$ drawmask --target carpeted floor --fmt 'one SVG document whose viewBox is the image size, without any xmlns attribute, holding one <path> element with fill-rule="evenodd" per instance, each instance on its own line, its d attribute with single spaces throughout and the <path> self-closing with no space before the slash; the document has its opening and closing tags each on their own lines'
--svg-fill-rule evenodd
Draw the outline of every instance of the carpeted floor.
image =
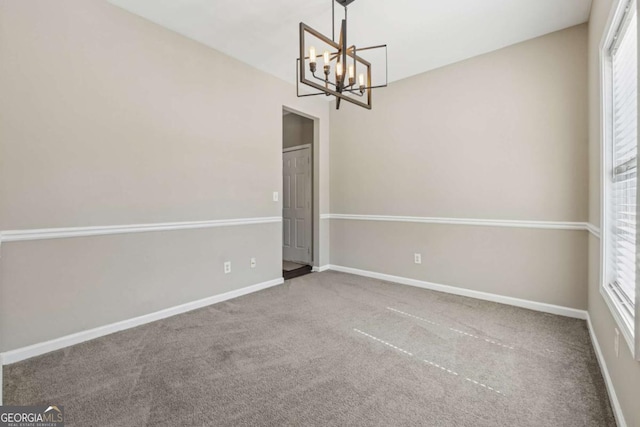
<svg viewBox="0 0 640 427">
<path fill-rule="evenodd" d="M 63 404 L 68 426 L 255 426 L 344 425 L 415 426 L 615 426 L 611 408 L 584 321 L 333 272 L 323 272 L 300 277 L 273 288 L 7 366 L 4 370 L 4 405 Z"/>
</svg>

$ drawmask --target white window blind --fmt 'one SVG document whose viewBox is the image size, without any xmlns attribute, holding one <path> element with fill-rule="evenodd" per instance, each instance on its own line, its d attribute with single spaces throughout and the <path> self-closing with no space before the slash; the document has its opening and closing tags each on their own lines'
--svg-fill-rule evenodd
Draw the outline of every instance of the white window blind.
<svg viewBox="0 0 640 427">
<path fill-rule="evenodd" d="M 629 12 L 619 28 L 610 50 L 612 69 L 612 160 L 612 198 L 610 207 L 612 211 L 612 270 L 614 279 L 610 286 L 626 315 L 633 318 L 635 311 L 634 307 L 636 286 L 636 222 L 637 202 L 636 198 L 637 176 L 637 155 L 638 151 L 637 130 L 637 70 L 638 66 L 637 47 L 637 15 L 634 10 Z"/>
</svg>

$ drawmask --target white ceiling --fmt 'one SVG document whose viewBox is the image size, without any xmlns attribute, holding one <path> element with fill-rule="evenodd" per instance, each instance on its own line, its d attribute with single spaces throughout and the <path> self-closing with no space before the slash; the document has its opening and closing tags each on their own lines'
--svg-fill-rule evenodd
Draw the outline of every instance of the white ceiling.
<svg viewBox="0 0 640 427">
<path fill-rule="evenodd" d="M 394 81 L 575 25 L 587 22 L 592 0 L 357 0 L 348 7 L 348 42 L 360 47 L 381 44 L 388 44 L 389 81 Z M 295 81 L 295 60 L 298 55 L 298 25 L 301 21 L 331 37 L 331 0 L 108 0 L 113 4 L 202 43 L 291 83 Z M 336 3 L 336 21 L 343 16 L 343 8 Z"/>
</svg>

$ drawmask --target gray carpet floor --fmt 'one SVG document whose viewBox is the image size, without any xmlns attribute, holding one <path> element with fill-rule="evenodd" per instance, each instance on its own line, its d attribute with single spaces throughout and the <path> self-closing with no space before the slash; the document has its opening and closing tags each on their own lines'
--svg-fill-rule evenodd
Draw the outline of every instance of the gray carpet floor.
<svg viewBox="0 0 640 427">
<path fill-rule="evenodd" d="M 605 387 L 584 321 L 334 272 L 323 272 L 292 279 L 279 286 L 7 366 L 4 370 L 4 405 L 63 404 L 68 426 L 296 426 L 305 425 L 330 426 L 615 426 Z"/>
</svg>

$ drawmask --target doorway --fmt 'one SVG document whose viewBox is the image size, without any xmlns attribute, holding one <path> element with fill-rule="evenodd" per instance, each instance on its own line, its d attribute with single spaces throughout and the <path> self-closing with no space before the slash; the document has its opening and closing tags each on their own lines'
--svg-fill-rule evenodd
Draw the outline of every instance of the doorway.
<svg viewBox="0 0 640 427">
<path fill-rule="evenodd" d="M 306 274 L 312 271 L 313 253 L 313 156 L 314 121 L 287 110 L 283 110 L 283 205 L 283 237 L 282 257 L 283 261 L 283 278 L 288 279 Z"/>
</svg>

